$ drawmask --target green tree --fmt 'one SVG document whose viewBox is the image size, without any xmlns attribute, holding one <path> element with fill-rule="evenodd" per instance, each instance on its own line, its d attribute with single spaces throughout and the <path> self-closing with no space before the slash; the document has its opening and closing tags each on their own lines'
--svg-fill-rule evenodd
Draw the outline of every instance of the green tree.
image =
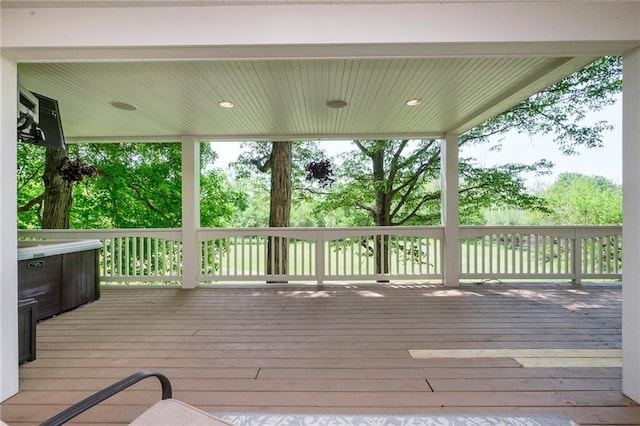
<svg viewBox="0 0 640 426">
<path fill-rule="evenodd" d="M 178 143 L 135 144 L 86 144 L 70 146 L 71 156 L 95 166 L 101 171 L 97 179 L 86 179 L 73 186 L 73 205 L 69 211 L 70 227 L 74 229 L 101 228 L 168 228 L 181 226 L 181 149 Z M 19 171 L 19 214 L 20 225 L 26 227 L 41 227 L 45 188 L 42 184 L 43 158 L 26 145 L 22 145 L 19 150 L 19 157 L 23 162 Z M 225 226 L 235 210 L 242 207 L 244 196 L 230 188 L 223 172 L 205 166 L 201 178 L 201 199 L 202 227 Z M 205 165 L 213 163 L 217 155 L 205 144 L 202 148 L 201 162 Z"/>
<path fill-rule="evenodd" d="M 26 144 L 20 144 L 17 151 L 18 167 L 17 179 L 18 183 L 18 226 L 24 228 L 65 229 L 69 226 L 72 201 L 72 187 L 62 179 L 59 171 L 68 156 L 67 151 L 57 148 Z"/>
<path fill-rule="evenodd" d="M 383 141 L 354 141 L 358 150 L 348 154 L 339 174 L 346 177 L 343 184 L 334 186 L 330 200 L 325 207 L 329 209 L 358 207 L 370 217 L 369 224 L 383 226 L 439 223 L 440 213 L 439 171 L 440 167 L 440 146 L 433 140 L 413 141 L 401 140 Z M 563 154 L 575 154 L 577 147 L 601 147 L 604 131 L 610 129 L 610 125 L 604 122 L 589 123 L 584 120 L 588 111 L 596 111 L 615 102 L 615 95 L 621 91 L 621 57 L 604 57 L 542 91 L 521 103 L 459 137 L 459 146 L 489 142 L 492 136 L 503 135 L 510 131 L 552 136 Z M 486 207 L 505 206 L 528 210 L 544 210 L 544 200 L 527 192 L 523 178 L 523 173 L 548 173 L 553 164 L 543 159 L 530 164 L 507 164 L 490 168 L 477 167 L 464 157 L 460 163 L 460 214 L 462 223 L 483 223 L 482 210 Z"/>
<path fill-rule="evenodd" d="M 270 183 L 269 188 L 269 227 L 289 227 L 291 220 L 291 211 L 293 200 L 294 182 L 301 183 L 303 174 L 303 161 L 308 161 L 314 156 L 319 154 L 314 143 L 308 142 L 275 141 L 268 144 L 256 142 L 242 145 L 248 150 L 242 154 L 234 165 L 240 176 L 254 175 L 255 170 L 268 174 Z M 285 239 L 275 238 L 267 240 L 267 274 L 286 274 L 288 265 L 288 244 Z"/>
<path fill-rule="evenodd" d="M 44 203 L 44 185 L 42 177 L 44 173 L 45 162 L 44 161 L 45 150 L 41 146 L 26 144 L 18 144 L 17 155 L 17 188 L 18 210 L 18 227 L 22 229 L 30 229 L 41 228 Z"/>
<path fill-rule="evenodd" d="M 235 188 L 245 194 L 248 201 L 245 209 L 237 210 L 231 221 L 233 227 L 243 228 L 260 227 L 266 227 L 269 222 L 269 183 L 263 179 L 251 178 L 236 178 L 233 184 Z"/>
<path fill-rule="evenodd" d="M 345 154 L 343 165 L 339 168 L 340 182 L 333 187 L 322 208 L 328 210 L 342 209 L 349 210 L 356 208 L 362 212 L 352 225 L 365 226 L 434 225 L 440 224 L 440 143 L 434 140 L 411 141 L 407 140 L 380 140 L 376 141 L 354 141 L 357 149 Z M 493 205 L 502 205 L 528 209 L 544 209 L 544 204 L 539 198 L 527 193 L 522 174 L 527 172 L 546 173 L 551 164 L 543 161 L 530 165 L 508 164 L 490 168 L 476 167 L 465 158 L 460 163 L 460 208 L 461 222 L 469 224 L 482 222 L 482 208 Z"/>
<path fill-rule="evenodd" d="M 601 111 L 604 107 L 614 104 L 622 89 L 622 57 L 617 56 L 601 57 L 587 66 L 532 96 L 528 99 L 489 120 L 461 136 L 461 143 L 486 143 L 492 136 L 503 135 L 510 131 L 526 134 L 548 135 L 552 137 L 561 152 L 568 155 L 576 154 L 579 147 L 593 148 L 602 146 L 604 132 L 613 128 L 605 120 L 591 123 L 584 119 L 590 111 Z"/>
<path fill-rule="evenodd" d="M 564 173 L 559 175 L 555 182 L 541 195 L 547 201 L 550 213 L 543 215 L 534 215 L 536 222 L 542 224 L 567 225 L 622 225 L 622 187 L 602 176 L 587 176 L 576 173 Z"/>
</svg>

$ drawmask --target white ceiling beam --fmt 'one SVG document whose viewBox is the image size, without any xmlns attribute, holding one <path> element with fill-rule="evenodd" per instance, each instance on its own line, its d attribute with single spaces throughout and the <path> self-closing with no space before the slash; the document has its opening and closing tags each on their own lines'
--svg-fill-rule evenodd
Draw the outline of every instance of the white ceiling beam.
<svg viewBox="0 0 640 426">
<path fill-rule="evenodd" d="M 248 135 L 193 135 L 197 141 L 217 141 L 221 142 L 258 141 L 288 140 L 301 141 L 337 141 L 361 139 L 440 139 L 444 138 L 444 134 L 439 132 L 424 132 L 422 133 L 398 133 L 388 134 L 384 133 L 366 134 L 351 134 L 337 135 L 315 134 L 282 134 Z M 66 137 L 65 141 L 72 144 L 77 143 L 109 143 L 132 142 L 179 142 L 184 135 L 160 135 L 156 136 L 140 135 L 133 135 L 129 136 L 111 136 L 97 137 L 93 136 L 85 137 L 80 136 L 74 137 Z"/>
<path fill-rule="evenodd" d="M 430 58 L 497 57 L 557 57 L 621 55 L 640 45 L 637 41 L 574 42 L 508 43 L 446 43 L 374 44 L 306 45 L 272 45 L 156 47 L 50 47 L 4 48 L 2 54 L 20 63 L 81 62 L 175 61 L 222 60 L 320 59 L 373 58 Z"/>
<path fill-rule="evenodd" d="M 174 8 L 91 8 L 1 9 L 1 41 L 4 55 L 21 61 L 42 60 L 43 49 L 57 49 L 57 60 L 81 60 L 84 54 L 89 60 L 163 59 L 173 59 L 190 51 L 191 58 L 240 57 L 311 57 L 354 56 L 354 50 L 372 56 L 419 55 L 423 57 L 445 55 L 574 55 L 600 52 L 619 53 L 638 45 L 640 38 L 640 1 L 546 2 L 496 2 L 411 4 L 236 6 Z"/>
</svg>

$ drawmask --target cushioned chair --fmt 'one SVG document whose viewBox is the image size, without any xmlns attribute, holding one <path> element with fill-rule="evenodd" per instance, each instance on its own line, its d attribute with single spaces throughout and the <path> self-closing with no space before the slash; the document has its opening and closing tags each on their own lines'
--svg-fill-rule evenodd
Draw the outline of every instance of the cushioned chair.
<svg viewBox="0 0 640 426">
<path fill-rule="evenodd" d="M 41 424 L 41 426 L 57 426 L 65 423 L 98 404 L 144 379 L 150 377 L 157 377 L 161 384 L 162 398 L 133 421 L 130 425 L 141 426 L 233 426 L 232 424 L 182 402 L 172 398 L 172 390 L 169 378 L 157 372 L 148 370 L 136 373 L 92 395 L 77 403 Z"/>
</svg>

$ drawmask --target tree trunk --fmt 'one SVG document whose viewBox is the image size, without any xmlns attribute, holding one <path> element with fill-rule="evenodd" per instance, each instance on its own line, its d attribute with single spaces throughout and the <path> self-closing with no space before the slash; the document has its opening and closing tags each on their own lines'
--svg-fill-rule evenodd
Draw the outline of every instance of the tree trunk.
<svg viewBox="0 0 640 426">
<path fill-rule="evenodd" d="M 391 226 L 390 212 L 391 210 L 391 198 L 385 183 L 385 175 L 384 150 L 378 149 L 371 154 L 373 172 L 374 184 L 376 195 L 375 217 L 374 218 L 376 226 Z M 374 246 L 376 273 L 388 273 L 390 260 L 389 257 L 389 238 L 385 236 L 377 236 L 375 240 Z M 385 280 L 380 280 L 377 282 L 388 282 Z"/>
<path fill-rule="evenodd" d="M 270 217 L 269 220 L 269 227 L 288 227 L 290 222 L 292 186 L 291 168 L 292 166 L 292 141 L 280 142 L 272 141 L 271 167 Z M 268 260 L 267 269 L 268 274 L 288 274 L 288 238 L 273 237 L 269 239 L 267 256 Z"/>
<path fill-rule="evenodd" d="M 44 199 L 44 206 L 41 224 L 43 229 L 68 229 L 70 224 L 69 215 L 72 203 L 72 187 L 61 178 L 59 171 L 67 155 L 67 151 L 62 149 L 47 147 L 45 157 L 45 168 L 43 178 L 45 188 Z"/>
</svg>

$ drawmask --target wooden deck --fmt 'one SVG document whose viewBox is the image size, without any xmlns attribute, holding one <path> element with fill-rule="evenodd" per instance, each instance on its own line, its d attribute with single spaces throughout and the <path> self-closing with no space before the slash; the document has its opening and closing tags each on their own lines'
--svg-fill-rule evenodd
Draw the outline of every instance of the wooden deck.
<svg viewBox="0 0 640 426">
<path fill-rule="evenodd" d="M 99 301 L 39 323 L 37 360 L 20 366 L 20 393 L 1 405 L 1 419 L 10 425 L 37 424 L 73 403 L 131 373 L 143 369 L 156 369 L 171 378 L 175 397 L 210 412 L 243 411 L 302 413 L 565 413 L 581 424 L 640 425 L 640 407 L 621 394 L 621 369 L 616 367 L 584 368 L 525 368 L 513 358 L 411 358 L 410 349 L 608 349 L 621 347 L 621 286 L 585 287 L 522 285 L 467 286 L 454 289 L 424 285 L 326 287 L 324 288 L 203 288 L 198 289 L 105 287 Z M 78 417 L 79 424 L 126 424 L 160 397 L 158 381 L 150 379 Z"/>
</svg>

